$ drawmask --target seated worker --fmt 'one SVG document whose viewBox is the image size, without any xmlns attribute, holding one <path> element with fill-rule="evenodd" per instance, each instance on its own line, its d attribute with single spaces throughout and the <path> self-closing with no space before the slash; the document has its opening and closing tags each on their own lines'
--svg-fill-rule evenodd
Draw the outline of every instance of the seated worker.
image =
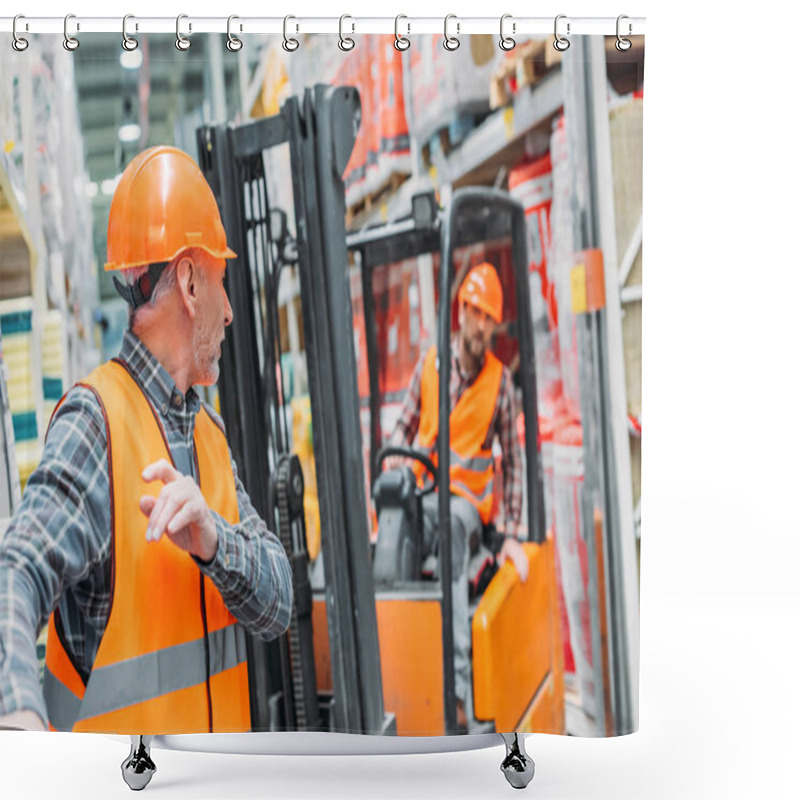
<svg viewBox="0 0 800 800">
<path fill-rule="evenodd" d="M 220 346 L 233 314 L 223 282 L 230 251 L 212 190 L 191 157 L 173 147 L 154 147 L 137 155 L 124 171 L 110 207 L 107 269 L 122 273 L 114 283 L 129 305 L 129 322 L 118 357 L 103 364 L 67 392 L 53 414 L 40 463 L 27 482 L 22 501 L 0 543 L 0 725 L 9 727 L 142 734 L 248 731 L 251 727 L 244 628 L 267 641 L 283 634 L 289 625 L 292 605 L 291 569 L 282 545 L 254 509 L 229 450 L 222 421 L 192 387 L 213 385 L 219 377 Z M 44 687 L 40 683 L 35 641 L 49 616 Z"/>
<path fill-rule="evenodd" d="M 471 541 L 482 535 L 483 527 L 490 522 L 494 475 L 492 444 L 497 436 L 502 452 L 502 460 L 506 537 L 498 556 L 499 565 L 510 558 L 523 582 L 527 579 L 528 562 L 517 536 L 521 513 L 523 480 L 519 447 L 515 431 L 516 414 L 511 373 L 489 350 L 496 329 L 502 320 L 503 295 L 497 272 L 491 264 L 483 263 L 470 270 L 458 292 L 459 329 L 452 338 L 450 385 L 450 488 L 454 656 L 458 725 L 463 732 L 473 720 L 471 691 L 468 568 Z M 417 449 L 435 453 L 439 425 L 437 349 L 434 344 L 418 361 L 399 419 L 389 443 L 396 446 L 412 446 L 417 436 Z M 438 494 L 433 493 L 423 497 L 423 558 L 438 551 Z M 402 458 L 395 458 L 386 465 L 392 467 L 402 463 Z"/>
</svg>

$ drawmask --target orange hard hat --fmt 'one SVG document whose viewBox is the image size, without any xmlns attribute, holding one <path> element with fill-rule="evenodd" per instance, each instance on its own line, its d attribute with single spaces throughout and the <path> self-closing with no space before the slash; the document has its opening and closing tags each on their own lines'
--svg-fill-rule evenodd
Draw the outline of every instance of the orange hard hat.
<svg viewBox="0 0 800 800">
<path fill-rule="evenodd" d="M 494 266 L 487 262 L 485 262 L 472 268 L 467 275 L 458 292 L 458 303 L 468 303 L 483 311 L 498 324 L 502 322 L 503 296 L 501 284 Z"/>
<path fill-rule="evenodd" d="M 213 192 L 198 166 L 188 154 L 174 147 L 156 146 L 145 150 L 134 158 L 126 168 L 114 193 L 108 223 L 106 272 L 171 261 L 185 249 L 197 247 L 217 258 L 235 258 L 236 254 L 227 246 L 227 240 Z"/>
</svg>

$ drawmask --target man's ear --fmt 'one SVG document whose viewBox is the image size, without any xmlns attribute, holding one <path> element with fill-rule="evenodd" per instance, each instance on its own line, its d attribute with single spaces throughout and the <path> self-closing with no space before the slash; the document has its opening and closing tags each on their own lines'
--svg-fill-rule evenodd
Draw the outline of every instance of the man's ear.
<svg viewBox="0 0 800 800">
<path fill-rule="evenodd" d="M 176 270 L 176 275 L 180 294 L 183 305 L 189 317 L 193 319 L 196 313 L 198 269 L 191 258 L 187 256 L 182 256 L 179 261 Z"/>
</svg>

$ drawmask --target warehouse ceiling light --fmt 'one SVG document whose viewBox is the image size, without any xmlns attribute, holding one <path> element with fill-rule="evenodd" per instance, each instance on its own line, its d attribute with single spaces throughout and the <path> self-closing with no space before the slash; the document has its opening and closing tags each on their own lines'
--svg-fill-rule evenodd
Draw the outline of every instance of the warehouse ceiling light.
<svg viewBox="0 0 800 800">
<path fill-rule="evenodd" d="M 139 124 L 135 123 L 127 123 L 120 126 L 118 133 L 119 140 L 122 142 L 133 142 L 138 141 L 141 135 L 141 128 Z"/>
<path fill-rule="evenodd" d="M 137 49 L 132 51 L 123 50 L 123 51 L 120 55 L 120 63 L 123 68 L 130 69 L 139 69 L 143 60 L 143 55 L 141 49 Z"/>
</svg>

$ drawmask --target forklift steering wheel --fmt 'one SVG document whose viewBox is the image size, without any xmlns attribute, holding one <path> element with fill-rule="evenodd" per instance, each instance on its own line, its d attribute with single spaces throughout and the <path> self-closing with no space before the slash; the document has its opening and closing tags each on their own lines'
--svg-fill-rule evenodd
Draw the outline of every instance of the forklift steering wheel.
<svg viewBox="0 0 800 800">
<path fill-rule="evenodd" d="M 430 481 L 426 482 L 422 489 L 418 489 L 418 496 L 422 497 L 435 492 L 438 486 L 438 476 L 436 467 L 428 456 L 422 452 L 409 447 L 399 446 L 386 446 L 379 452 L 377 462 L 377 474 L 382 473 L 382 466 L 385 459 L 392 456 L 399 456 L 409 458 L 422 464 L 430 477 Z"/>
</svg>

